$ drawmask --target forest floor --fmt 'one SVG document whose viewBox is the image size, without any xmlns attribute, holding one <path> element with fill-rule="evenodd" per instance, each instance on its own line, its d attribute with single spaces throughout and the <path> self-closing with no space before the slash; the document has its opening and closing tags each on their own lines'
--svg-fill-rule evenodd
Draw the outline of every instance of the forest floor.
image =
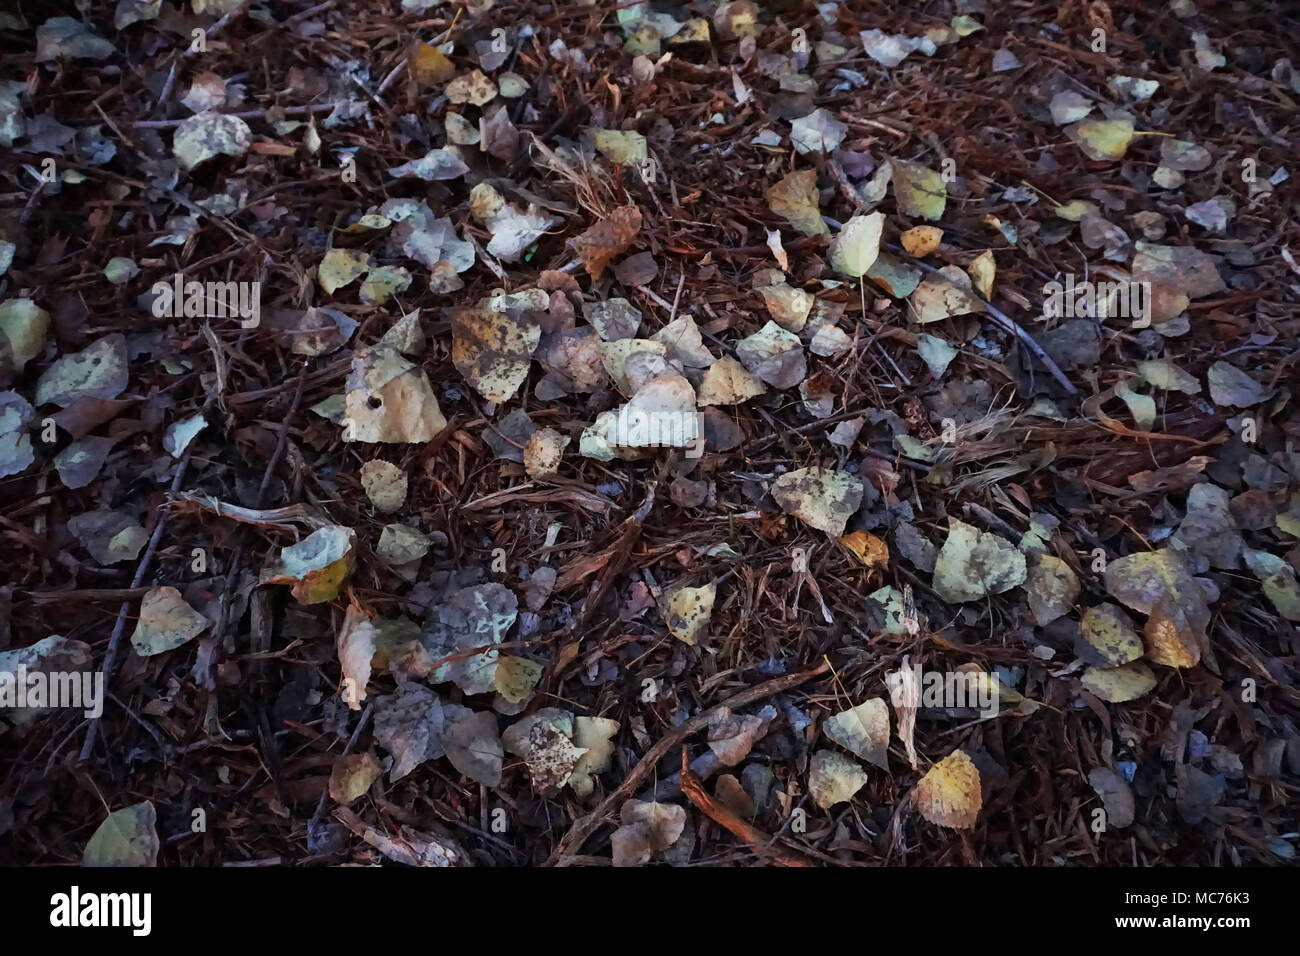
<svg viewBox="0 0 1300 956">
<path fill-rule="evenodd" d="M 150 865 L 1288 865 L 1300 844 L 1300 422 L 1290 389 L 1300 381 L 1299 24 L 1278 5 L 1193 2 L 572 2 L 54 0 L 0 16 L 0 864 Z"/>
</svg>

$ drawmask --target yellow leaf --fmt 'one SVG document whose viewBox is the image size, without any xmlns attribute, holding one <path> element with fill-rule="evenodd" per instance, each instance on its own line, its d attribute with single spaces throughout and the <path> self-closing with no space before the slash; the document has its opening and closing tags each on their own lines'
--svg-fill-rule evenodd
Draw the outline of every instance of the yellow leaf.
<svg viewBox="0 0 1300 956">
<path fill-rule="evenodd" d="M 327 294 L 331 294 L 338 289 L 348 285 L 368 270 L 369 255 L 363 250 L 333 248 L 326 253 L 318 269 L 318 279 L 322 288 Z"/>
<path fill-rule="evenodd" d="M 702 587 L 682 587 L 669 599 L 666 620 L 669 631 L 678 639 L 689 645 L 695 645 L 697 641 L 707 630 L 716 596 L 716 586 L 712 583 Z"/>
<path fill-rule="evenodd" d="M 829 229 L 820 214 L 816 181 L 817 175 L 814 170 L 800 170 L 789 174 L 765 192 L 765 197 L 770 209 L 774 214 L 783 218 L 799 231 L 810 236 L 827 234 Z"/>
<path fill-rule="evenodd" d="M 1121 118 L 1108 120 L 1096 119 L 1088 119 L 1066 129 L 1067 134 L 1091 160 L 1109 161 L 1122 159 L 1134 135 L 1134 127 L 1130 120 Z"/>
<path fill-rule="evenodd" d="M 1141 661 L 1135 661 L 1120 667 L 1103 669 L 1089 667 L 1083 674 L 1081 682 L 1084 689 L 1105 701 L 1115 703 L 1122 703 L 1142 697 L 1155 686 L 1156 680 L 1149 667 Z"/>
<path fill-rule="evenodd" d="M 967 269 L 975 287 L 985 299 L 992 299 L 993 285 L 996 273 L 996 263 L 991 250 L 986 250 L 970 263 Z"/>
<path fill-rule="evenodd" d="M 849 549 L 861 562 L 867 568 L 885 567 L 889 559 L 889 552 L 887 544 L 878 537 L 863 531 L 856 531 L 840 539 L 840 543 Z"/>
<path fill-rule="evenodd" d="M 932 824 L 958 829 L 967 829 L 973 826 L 982 805 L 982 796 L 979 772 L 966 752 L 957 750 L 931 768 L 921 780 L 917 788 L 918 807 L 923 817 Z"/>
<path fill-rule="evenodd" d="M 418 85 L 425 87 L 447 82 L 455 74 L 455 67 L 436 45 L 427 44 L 417 47 L 410 57 L 410 74 Z"/>
<path fill-rule="evenodd" d="M 893 183 L 899 211 L 905 216 L 936 220 L 942 217 L 946 204 L 946 190 L 943 179 L 940 174 L 922 165 L 901 160 L 891 160 L 893 168 Z"/>
<path fill-rule="evenodd" d="M 1105 604 L 1085 610 L 1080 622 L 1082 634 L 1076 644 L 1076 654 L 1090 663 L 1104 667 L 1118 667 L 1141 658 L 1144 652 L 1142 641 L 1127 617 L 1118 607 L 1112 604 Z"/>
<path fill-rule="evenodd" d="M 521 704 L 530 697 L 541 676 L 543 668 L 541 664 L 525 658 L 502 655 L 497 659 L 497 666 L 494 676 L 494 686 L 498 693 L 513 704 Z"/>
<path fill-rule="evenodd" d="M 914 257 L 923 258 L 938 248 L 944 234 L 942 229 L 932 226 L 920 225 L 907 230 L 901 234 L 901 242 L 906 252 Z"/>
</svg>

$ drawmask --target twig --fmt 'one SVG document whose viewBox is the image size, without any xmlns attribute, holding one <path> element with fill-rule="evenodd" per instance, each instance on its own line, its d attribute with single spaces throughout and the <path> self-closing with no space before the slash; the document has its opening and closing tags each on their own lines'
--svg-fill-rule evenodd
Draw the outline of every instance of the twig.
<svg viewBox="0 0 1300 956">
<path fill-rule="evenodd" d="M 813 668 L 773 679 L 738 693 L 673 729 L 647 752 L 615 791 L 608 796 L 595 810 L 576 820 L 560 841 L 544 865 L 549 866 L 566 866 L 581 848 L 586 839 L 603 823 L 612 817 L 616 809 L 638 789 L 652 774 L 661 760 L 691 734 L 706 728 L 711 716 L 725 708 L 735 709 L 795 687 L 830 670 L 829 662 L 824 661 Z"/>
<path fill-rule="evenodd" d="M 681 789 L 688 799 L 707 816 L 747 844 L 758 854 L 774 865 L 796 867 L 817 866 L 816 862 L 795 852 L 772 846 L 774 838 L 743 820 L 731 810 L 708 794 L 701 781 L 690 768 L 687 749 L 682 747 Z"/>
<path fill-rule="evenodd" d="M 120 605 L 101 670 L 104 688 L 110 686 L 127 620 L 127 615 L 133 602 L 128 599 Z M 141 587 L 165 526 L 167 514 L 162 508 L 154 511 L 154 525 L 145 550 L 138 563 L 130 587 L 136 589 Z M 90 759 L 96 741 L 99 724 L 102 717 L 102 713 L 90 719 L 86 737 L 79 755 L 79 761 L 84 762 Z M 170 489 L 172 495 L 178 492 L 193 451 L 187 450 L 178 465 Z"/>
<path fill-rule="evenodd" d="M 972 289 L 967 294 L 984 304 L 989 314 L 1005 331 L 1016 336 L 1039 360 L 1046 369 L 1071 396 L 1078 396 L 1078 390 L 1055 362 L 1037 342 L 1010 316 L 995 306 Z M 914 266 L 927 273 L 938 273 L 939 269 L 917 260 L 906 254 L 904 250 L 890 243 L 881 243 L 884 247 L 901 256 Z"/>
<path fill-rule="evenodd" d="M 283 456 L 286 449 L 290 423 L 297 413 L 303 395 L 309 364 L 305 361 L 301 367 L 294 396 L 289 409 L 281 423 L 276 449 L 268 462 L 254 504 L 255 509 L 261 509 L 264 505 L 265 496 L 275 469 Z"/>
<path fill-rule="evenodd" d="M 350 754 L 357 741 L 373 715 L 374 705 L 373 702 L 367 704 L 357 724 L 339 757 L 345 757 Z M 321 795 L 314 813 L 308 824 L 307 831 L 310 837 L 323 819 L 329 799 L 328 788 Z"/>
</svg>

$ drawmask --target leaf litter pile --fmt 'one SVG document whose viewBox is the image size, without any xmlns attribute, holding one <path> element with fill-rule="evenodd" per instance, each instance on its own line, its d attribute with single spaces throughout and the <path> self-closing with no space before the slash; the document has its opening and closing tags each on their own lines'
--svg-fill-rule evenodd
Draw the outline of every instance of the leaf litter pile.
<svg viewBox="0 0 1300 956">
<path fill-rule="evenodd" d="M 0 395 L 0 856 L 5 862 L 164 865 L 393 862 L 414 865 L 905 865 L 1286 864 L 1295 858 L 1300 740 L 1300 424 L 1294 412 L 1300 291 L 1294 181 L 1300 60 L 1282 5 L 935 2 L 927 5 L 770 2 L 593 3 L 121 0 L 1 14 Z M 104 675 L 102 710 L 54 698 L 62 677 Z"/>
</svg>

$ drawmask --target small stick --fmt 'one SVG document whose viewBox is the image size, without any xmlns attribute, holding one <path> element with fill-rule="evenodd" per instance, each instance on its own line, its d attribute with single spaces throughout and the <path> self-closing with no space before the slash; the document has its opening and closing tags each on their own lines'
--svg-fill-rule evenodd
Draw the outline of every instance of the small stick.
<svg viewBox="0 0 1300 956">
<path fill-rule="evenodd" d="M 122 638 L 125 632 L 127 616 L 133 602 L 128 599 L 120 605 L 101 671 L 105 689 L 109 686 L 116 663 Z M 165 510 L 159 509 L 154 512 L 155 522 L 144 553 L 140 559 L 130 585 L 133 590 L 141 587 L 165 526 L 167 514 Z M 79 755 L 79 761 L 84 762 L 90 759 L 96 741 L 99 724 L 102 714 L 90 719 L 86 738 Z M 177 467 L 170 489 L 173 494 L 178 492 L 193 451 L 188 449 Z"/>
<path fill-rule="evenodd" d="M 743 820 L 730 809 L 708 794 L 701 781 L 690 768 L 686 748 L 682 747 L 681 789 L 688 799 L 707 816 L 751 847 L 758 854 L 777 866 L 803 867 L 816 866 L 817 863 L 799 854 L 772 846 L 774 838 Z"/>
<path fill-rule="evenodd" d="M 1005 331 L 1016 336 L 1039 360 L 1047 370 L 1071 396 L 1078 396 L 1078 390 L 1054 361 L 1046 352 L 1014 319 L 985 299 L 972 289 L 968 294 L 985 305 L 989 313 Z M 885 247 L 908 260 L 910 264 L 929 274 L 938 273 L 939 269 L 913 258 L 900 248 L 890 243 L 881 243 Z"/>
<path fill-rule="evenodd" d="M 595 810 L 576 820 L 560 841 L 544 866 L 567 866 L 586 840 L 602 823 L 611 818 L 618 807 L 636 792 L 655 770 L 661 760 L 691 734 L 707 727 L 711 715 L 721 712 L 724 707 L 735 709 L 793 688 L 829 670 L 830 664 L 824 660 L 814 668 L 775 678 L 738 693 L 673 729 L 645 754 L 616 790 L 607 797 Z"/>
</svg>

